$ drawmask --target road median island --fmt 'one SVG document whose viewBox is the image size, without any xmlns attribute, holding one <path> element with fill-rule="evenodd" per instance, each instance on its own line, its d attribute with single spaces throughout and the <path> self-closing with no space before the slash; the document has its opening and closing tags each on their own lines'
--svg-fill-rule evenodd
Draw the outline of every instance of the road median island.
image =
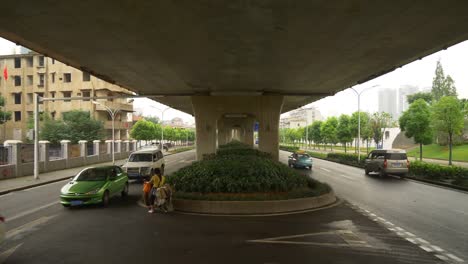
<svg viewBox="0 0 468 264">
<path fill-rule="evenodd" d="M 336 199 L 331 187 L 302 174 L 277 161 L 272 160 L 270 155 L 259 151 L 238 142 L 233 142 L 219 147 L 216 154 L 205 156 L 203 160 L 195 162 L 191 165 L 183 168 L 168 177 L 168 181 L 175 188 L 174 199 L 174 206 L 176 210 L 190 212 L 213 214 L 266 214 L 299 211 L 326 206 L 334 203 Z"/>
</svg>

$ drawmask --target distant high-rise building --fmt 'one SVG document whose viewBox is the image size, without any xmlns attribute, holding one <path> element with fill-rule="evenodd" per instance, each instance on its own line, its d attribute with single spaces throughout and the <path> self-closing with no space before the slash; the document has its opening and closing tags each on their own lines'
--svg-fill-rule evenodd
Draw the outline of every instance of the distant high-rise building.
<svg viewBox="0 0 468 264">
<path fill-rule="evenodd" d="M 409 106 L 407 99 L 407 96 L 410 95 L 414 94 L 418 92 L 419 92 L 419 88 L 415 86 L 407 85 L 406 85 L 399 88 L 399 92 L 398 111 L 398 116 L 399 116 L 410 107 Z"/>
<path fill-rule="evenodd" d="M 320 112 L 316 107 L 312 106 L 311 107 L 305 108 L 300 108 L 290 112 L 289 117 L 286 118 L 282 118 L 280 121 L 281 127 L 286 127 L 293 128 L 304 127 L 311 124 L 315 121 L 320 120 L 322 120 L 322 116 Z"/>
<path fill-rule="evenodd" d="M 392 88 L 389 88 L 381 90 L 378 93 L 378 111 L 380 112 L 384 112 L 389 113 L 392 117 L 393 120 L 397 120 L 398 118 L 397 103 L 397 90 Z"/>
</svg>

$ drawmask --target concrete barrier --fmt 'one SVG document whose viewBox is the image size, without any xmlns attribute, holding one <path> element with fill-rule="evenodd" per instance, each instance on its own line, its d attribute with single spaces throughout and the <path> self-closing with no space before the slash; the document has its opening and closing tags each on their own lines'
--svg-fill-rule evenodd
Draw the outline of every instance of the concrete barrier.
<svg viewBox="0 0 468 264">
<path fill-rule="evenodd" d="M 332 192 L 316 197 L 282 200 L 258 201 L 215 201 L 193 200 L 174 199 L 173 203 L 175 210 L 185 212 L 208 214 L 223 214 L 227 215 L 238 214 L 268 214 L 283 213 L 301 211 L 323 207 L 335 203 L 337 199 L 333 191 Z"/>
</svg>

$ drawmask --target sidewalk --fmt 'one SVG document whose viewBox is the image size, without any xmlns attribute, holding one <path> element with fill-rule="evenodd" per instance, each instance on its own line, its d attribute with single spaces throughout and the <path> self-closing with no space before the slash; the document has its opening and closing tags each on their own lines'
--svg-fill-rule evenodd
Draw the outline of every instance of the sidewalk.
<svg viewBox="0 0 468 264">
<path fill-rule="evenodd" d="M 55 171 L 44 173 L 39 174 L 39 179 L 35 180 L 33 176 L 34 175 L 13 178 L 0 180 L 0 196 L 10 192 L 15 191 L 21 190 L 38 186 L 59 181 L 63 180 L 68 179 L 74 176 L 83 169 L 89 167 L 96 166 L 111 165 L 112 161 L 108 162 L 100 163 L 78 167 Z M 182 147 L 176 147 L 169 150 L 169 152 L 163 151 L 165 157 L 172 155 L 171 151 Z M 115 163 L 117 165 L 121 165 L 125 162 L 125 158 L 121 160 L 116 160 Z"/>
</svg>

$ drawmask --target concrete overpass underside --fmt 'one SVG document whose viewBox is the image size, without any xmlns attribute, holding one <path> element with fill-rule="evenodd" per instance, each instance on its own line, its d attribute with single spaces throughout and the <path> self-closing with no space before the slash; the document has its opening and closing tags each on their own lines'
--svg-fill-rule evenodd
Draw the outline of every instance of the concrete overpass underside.
<svg viewBox="0 0 468 264">
<path fill-rule="evenodd" d="M 283 1 L 279 0 L 250 1 L 246 0 L 228 1 L 217 0 L 115 1 L 108 0 L 94 1 L 19 0 L 2 3 L 2 14 L 0 18 L 0 36 L 88 72 L 107 81 L 118 84 L 141 95 L 153 95 L 155 100 L 200 118 L 196 110 L 198 101 L 227 101 L 234 100 L 258 102 L 270 99 L 276 109 L 263 108 L 276 114 L 294 109 L 354 85 L 376 77 L 417 59 L 468 39 L 468 1 L 406 1 L 338 0 L 334 1 L 312 0 Z M 223 105 L 217 106 L 215 120 L 221 120 L 225 114 L 241 113 L 258 118 L 258 110 L 244 111 L 244 103 L 239 103 L 236 109 L 223 109 Z M 279 126 L 267 124 L 259 128 L 277 132 Z M 271 116 L 263 119 L 266 124 L 279 118 Z M 205 131 L 197 127 L 199 133 L 205 133 L 210 125 L 205 125 Z M 276 135 L 262 136 L 270 142 Z M 209 152 L 213 151 L 211 142 L 205 149 Z M 260 132 L 260 147 L 265 144 Z M 210 140 L 217 140 L 217 135 L 209 135 Z M 277 143 L 265 149 L 273 151 Z M 254 99 L 242 100 L 240 96 Z"/>
</svg>

